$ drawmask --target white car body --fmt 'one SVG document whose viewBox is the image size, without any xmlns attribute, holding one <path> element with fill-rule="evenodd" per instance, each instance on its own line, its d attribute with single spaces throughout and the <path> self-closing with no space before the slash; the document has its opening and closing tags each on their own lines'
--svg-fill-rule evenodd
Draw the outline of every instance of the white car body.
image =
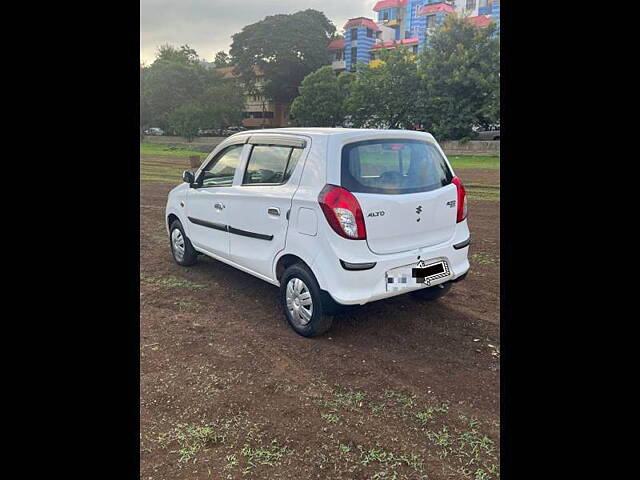
<svg viewBox="0 0 640 480">
<path fill-rule="evenodd" d="M 242 132 L 229 137 L 215 148 L 195 174 L 196 180 L 205 166 L 229 145 L 244 144 L 231 186 L 202 188 L 193 188 L 187 183 L 180 184 L 169 193 L 165 216 L 168 228 L 175 219 L 179 219 L 195 250 L 275 285 L 279 285 L 284 268 L 294 257 L 305 263 L 316 278 L 320 288 L 339 304 L 358 305 L 459 279 L 469 271 L 468 252 L 470 237 L 465 211 L 464 220 L 456 221 L 458 187 L 452 183 L 430 191 L 403 194 L 353 193 L 361 207 L 366 227 L 366 240 L 356 240 L 338 235 L 330 225 L 319 202 L 319 196 L 327 184 L 341 186 L 341 149 L 347 144 L 369 140 L 392 139 L 400 141 L 415 140 L 434 146 L 455 175 L 442 149 L 430 134 L 416 131 L 331 128 L 286 128 Z M 261 142 L 303 142 L 305 146 L 288 182 L 276 185 L 242 185 L 252 142 Z M 425 283 L 390 286 L 388 277 L 408 275 L 421 259 L 428 264 L 442 260 L 446 261 L 446 273 Z"/>
<path fill-rule="evenodd" d="M 164 131 L 162 129 L 155 127 L 154 127 L 147 129 L 145 132 L 145 134 L 153 136 L 160 136 L 164 135 Z"/>
</svg>

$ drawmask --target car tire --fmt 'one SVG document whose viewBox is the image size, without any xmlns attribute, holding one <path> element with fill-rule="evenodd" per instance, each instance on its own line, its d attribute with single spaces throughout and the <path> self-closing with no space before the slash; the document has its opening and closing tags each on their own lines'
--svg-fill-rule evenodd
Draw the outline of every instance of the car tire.
<svg viewBox="0 0 640 480">
<path fill-rule="evenodd" d="M 323 312 L 327 315 L 335 316 L 347 312 L 352 306 L 343 305 L 338 303 L 332 298 L 328 292 L 321 290 L 322 302 L 323 308 Z"/>
<path fill-rule="evenodd" d="M 189 266 L 195 264 L 197 260 L 197 253 L 185 233 L 182 225 L 179 220 L 175 220 L 170 227 L 170 232 L 169 236 L 171 252 L 175 262 L 179 265 L 184 266 Z"/>
<path fill-rule="evenodd" d="M 294 331 L 303 337 L 315 337 L 321 335 L 329 330 L 333 322 L 333 316 L 326 314 L 322 300 L 321 290 L 313 274 L 306 265 L 299 263 L 288 267 L 281 277 L 280 296 L 283 309 L 287 321 Z"/>
<path fill-rule="evenodd" d="M 447 294 L 451 288 L 452 284 L 448 283 L 446 284 L 433 286 L 433 287 L 424 288 L 410 293 L 410 295 L 416 299 L 423 301 L 432 301 L 440 298 Z"/>
</svg>

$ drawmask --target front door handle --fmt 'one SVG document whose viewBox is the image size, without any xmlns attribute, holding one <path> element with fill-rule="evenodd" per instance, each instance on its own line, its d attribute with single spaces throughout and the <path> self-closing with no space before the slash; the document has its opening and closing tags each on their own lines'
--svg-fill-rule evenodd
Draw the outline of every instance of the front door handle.
<svg viewBox="0 0 640 480">
<path fill-rule="evenodd" d="M 274 216 L 278 216 L 280 215 L 280 211 L 279 208 L 273 207 L 269 207 L 268 210 L 268 214 Z"/>
<path fill-rule="evenodd" d="M 222 203 L 218 202 L 219 203 L 215 203 L 214 206 L 215 209 L 220 211 L 224 209 L 225 207 L 226 206 Z"/>
</svg>

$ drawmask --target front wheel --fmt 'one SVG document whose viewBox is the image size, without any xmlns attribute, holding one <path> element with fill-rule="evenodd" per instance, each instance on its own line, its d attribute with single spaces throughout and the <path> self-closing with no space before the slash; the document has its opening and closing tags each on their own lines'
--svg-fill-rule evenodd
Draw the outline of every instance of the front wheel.
<svg viewBox="0 0 640 480">
<path fill-rule="evenodd" d="M 281 279 L 280 295 L 282 304 L 288 322 L 295 332 L 306 337 L 315 337 L 328 331 L 332 324 L 333 318 L 325 314 L 322 302 L 320 288 L 311 271 L 304 264 L 297 264 L 289 267 L 284 273 Z"/>
<path fill-rule="evenodd" d="M 172 254 L 175 262 L 182 266 L 189 266 L 195 264 L 197 259 L 197 253 L 185 233 L 182 225 L 179 220 L 175 220 L 170 227 L 170 242 Z"/>
</svg>

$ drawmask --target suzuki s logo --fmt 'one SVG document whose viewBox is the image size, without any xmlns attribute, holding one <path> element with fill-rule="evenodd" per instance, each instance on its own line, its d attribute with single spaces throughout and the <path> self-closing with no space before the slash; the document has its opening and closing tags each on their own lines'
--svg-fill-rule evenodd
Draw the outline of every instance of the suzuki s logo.
<svg viewBox="0 0 640 480">
<path fill-rule="evenodd" d="M 416 213 L 419 214 L 422 212 L 422 207 L 421 205 L 416 208 Z"/>
<path fill-rule="evenodd" d="M 454 208 L 456 205 L 456 200 L 451 200 L 446 203 L 449 207 Z"/>
<path fill-rule="evenodd" d="M 373 217 L 384 216 L 385 214 L 385 212 L 383 211 L 378 211 L 376 212 L 372 212 L 367 215 L 367 217 Z"/>
</svg>

